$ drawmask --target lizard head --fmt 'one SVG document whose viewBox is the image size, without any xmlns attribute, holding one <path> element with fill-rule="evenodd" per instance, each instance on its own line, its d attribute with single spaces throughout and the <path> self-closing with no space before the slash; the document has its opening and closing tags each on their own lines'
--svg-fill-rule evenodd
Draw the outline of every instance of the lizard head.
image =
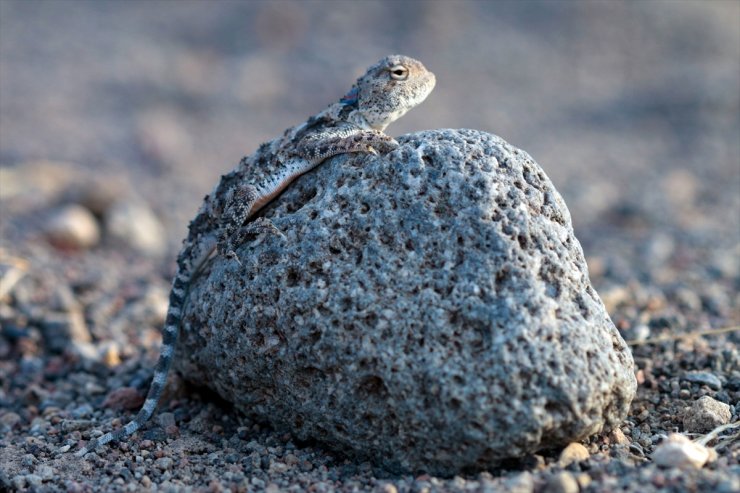
<svg viewBox="0 0 740 493">
<path fill-rule="evenodd" d="M 340 102 L 346 105 L 356 105 L 356 112 L 369 127 L 382 131 L 391 123 L 401 117 L 409 110 L 423 101 L 434 88 L 436 81 L 434 74 L 426 69 L 422 63 L 412 58 L 401 55 L 391 55 L 384 58 L 368 69 L 364 75 L 359 78 L 351 90 Z"/>
</svg>

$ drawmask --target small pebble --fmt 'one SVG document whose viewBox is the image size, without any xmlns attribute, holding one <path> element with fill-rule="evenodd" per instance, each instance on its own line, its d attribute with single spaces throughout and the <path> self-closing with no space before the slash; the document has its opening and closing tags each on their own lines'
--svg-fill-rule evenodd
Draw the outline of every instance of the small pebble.
<svg viewBox="0 0 740 493">
<path fill-rule="evenodd" d="M 70 350 L 74 353 L 78 355 L 85 360 L 92 361 L 98 361 L 100 356 L 96 347 L 94 344 L 88 342 L 78 341 L 72 341 L 70 346 Z"/>
<path fill-rule="evenodd" d="M 622 445 L 626 445 L 630 443 L 629 439 L 625 435 L 620 428 L 615 428 L 610 432 L 609 436 L 612 442 L 616 444 Z"/>
<path fill-rule="evenodd" d="M 81 493 L 87 490 L 78 482 L 69 480 L 65 482 L 65 488 L 67 493 Z"/>
<path fill-rule="evenodd" d="M 25 478 L 26 482 L 33 487 L 36 486 L 40 486 L 43 481 L 42 480 L 41 476 L 40 476 L 36 474 L 29 474 L 25 476 Z"/>
<path fill-rule="evenodd" d="M 297 464 L 298 463 L 298 459 L 295 454 L 289 453 L 284 458 L 285 463 L 289 466 L 293 466 Z"/>
<path fill-rule="evenodd" d="M 47 465 L 40 465 L 36 470 L 36 474 L 40 476 L 43 481 L 51 481 L 54 477 L 54 472 L 53 468 Z"/>
<path fill-rule="evenodd" d="M 386 483 L 381 487 L 381 491 L 384 493 L 398 493 L 396 486 L 390 483 Z"/>
<path fill-rule="evenodd" d="M 21 417 L 17 414 L 13 412 L 7 412 L 7 413 L 0 415 L 0 431 L 5 432 L 9 431 L 17 425 L 21 421 Z"/>
<path fill-rule="evenodd" d="M 21 490 L 25 488 L 26 483 L 26 479 L 25 476 L 21 475 L 16 475 L 11 480 L 13 485 L 17 490 Z"/>
<path fill-rule="evenodd" d="M 592 482 L 592 478 L 586 473 L 581 473 L 576 476 L 576 480 L 581 490 L 585 490 Z"/>
<path fill-rule="evenodd" d="M 37 461 L 36 457 L 32 454 L 25 454 L 21 459 L 21 464 L 25 467 L 30 467 L 34 465 Z"/>
<path fill-rule="evenodd" d="M 639 324 L 632 329 L 627 335 L 630 340 L 639 341 L 643 341 L 649 338 L 651 334 L 651 330 L 647 325 L 643 324 Z"/>
<path fill-rule="evenodd" d="M 79 406 L 74 409 L 70 413 L 72 417 L 77 419 L 89 417 L 93 413 L 94 409 L 88 402 Z"/>
<path fill-rule="evenodd" d="M 283 462 L 277 461 L 273 461 L 270 465 L 268 472 L 272 474 L 280 474 L 284 473 L 288 470 L 288 466 Z"/>
<path fill-rule="evenodd" d="M 566 447 L 561 453 L 559 457 L 558 464 L 562 467 L 564 467 L 575 462 L 580 462 L 589 458 L 590 454 L 586 447 L 579 443 L 573 442 Z"/>
<path fill-rule="evenodd" d="M 709 396 L 705 395 L 694 402 L 692 406 L 685 413 L 683 422 L 685 431 L 692 433 L 705 433 L 710 431 L 719 426 L 729 423 L 732 415 L 730 407 L 728 404 L 720 402 Z"/>
<path fill-rule="evenodd" d="M 118 344 L 114 343 L 105 344 L 102 352 L 102 361 L 107 367 L 112 368 L 117 366 L 121 364 L 120 352 L 119 349 Z"/>
<path fill-rule="evenodd" d="M 110 392 L 107 396 L 102 405 L 104 407 L 109 407 L 118 410 L 127 410 L 138 409 L 143 404 L 145 397 L 134 388 L 130 387 L 121 387 Z"/>
<path fill-rule="evenodd" d="M 97 221 L 90 211 L 79 205 L 68 205 L 54 212 L 44 228 L 44 232 L 50 243 L 61 249 L 78 250 L 88 249 L 98 244 L 100 237 L 100 230 Z"/>
<path fill-rule="evenodd" d="M 86 393 L 93 395 L 97 395 L 100 394 L 105 393 L 106 389 L 100 385 L 92 381 L 85 382 L 84 388 Z"/>
<path fill-rule="evenodd" d="M 161 427 L 166 429 L 171 426 L 175 426 L 175 418 L 173 413 L 169 412 L 162 412 L 155 417 L 156 421 L 159 425 Z"/>
<path fill-rule="evenodd" d="M 683 376 L 682 380 L 707 386 L 713 390 L 719 390 L 722 388 L 722 384 L 719 378 L 715 375 L 711 373 L 707 372 L 694 372 L 692 373 L 688 373 Z"/>
<path fill-rule="evenodd" d="M 701 468 L 709 461 L 712 456 L 710 449 L 692 441 L 684 435 L 676 434 L 671 434 L 666 440 L 657 447 L 652 456 L 654 462 L 659 466 L 667 468 L 677 467 L 682 469 Z"/>
<path fill-rule="evenodd" d="M 509 493 L 533 493 L 535 486 L 535 482 L 533 474 L 527 471 L 508 478 L 504 481 L 504 489 Z"/>
<path fill-rule="evenodd" d="M 563 471 L 556 474 L 549 479 L 546 484 L 545 491 L 548 493 L 579 493 L 579 487 L 578 483 L 572 474 L 567 471 Z"/>
<path fill-rule="evenodd" d="M 164 253 L 166 248 L 166 239 L 164 227 L 156 216 L 146 204 L 137 200 L 129 200 L 115 203 L 105 216 L 106 232 L 112 239 L 125 244 L 147 255 L 158 256 Z"/>
<path fill-rule="evenodd" d="M 159 468 L 163 470 L 167 470 L 171 468 L 174 462 L 172 458 L 168 457 L 160 457 L 162 458 L 158 458 L 155 462 L 155 465 Z"/>
</svg>

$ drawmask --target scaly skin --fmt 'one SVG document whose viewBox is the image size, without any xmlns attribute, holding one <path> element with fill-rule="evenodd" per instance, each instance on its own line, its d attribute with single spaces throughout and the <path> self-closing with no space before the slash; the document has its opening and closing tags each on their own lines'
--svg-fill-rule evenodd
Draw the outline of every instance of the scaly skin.
<svg viewBox="0 0 740 493">
<path fill-rule="evenodd" d="M 207 196 L 197 216 L 190 224 L 189 234 L 177 259 L 178 269 L 171 290 L 160 355 L 144 405 L 135 418 L 122 428 L 91 441 L 75 454 L 80 457 L 102 445 L 127 438 L 141 428 L 154 412 L 162 393 L 175 351 L 181 320 L 191 280 L 214 251 L 238 261 L 235 251 L 248 235 L 269 231 L 277 231 L 270 222 L 262 218 L 252 220 L 258 211 L 273 200 L 297 177 L 311 170 L 330 157 L 350 152 L 387 153 L 398 147 L 398 142 L 382 132 L 387 126 L 426 98 L 435 85 L 435 77 L 419 61 L 400 55 L 390 55 L 371 66 L 342 99 L 301 124 L 286 130 L 283 136 L 264 144 L 253 154 L 242 159 L 235 171 L 223 176 L 214 191 Z"/>
</svg>

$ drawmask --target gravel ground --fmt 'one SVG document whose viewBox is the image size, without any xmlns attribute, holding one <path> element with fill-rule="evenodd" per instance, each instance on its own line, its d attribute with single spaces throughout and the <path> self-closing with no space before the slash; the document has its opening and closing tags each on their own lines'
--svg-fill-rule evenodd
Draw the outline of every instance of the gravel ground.
<svg viewBox="0 0 740 493">
<path fill-rule="evenodd" d="M 733 1 L 419 3 L 229 2 L 1 2 L 0 11 L 0 490 L 384 491 L 630 491 L 740 491 L 740 415 L 740 307 L 740 3 Z M 395 134 L 428 128 L 467 127 L 493 132 L 529 152 L 545 168 L 569 206 L 589 264 L 591 278 L 623 336 L 633 344 L 639 387 L 630 415 L 619 431 L 562 450 L 547 450 L 489 471 L 442 479 L 425 475 L 398 477 L 323 450 L 239 415 L 212 393 L 180 376 L 172 376 L 157 417 L 134 439 L 79 460 L 64 452 L 129 418 L 142 402 L 156 357 L 176 249 L 203 196 L 243 154 L 337 98 L 369 63 L 392 51 L 416 57 L 437 74 L 438 85 L 430 99 L 389 130 Z M 711 447 L 703 467 L 681 462 L 666 437 L 678 432 Z M 700 446 L 690 458 L 708 452 Z"/>
</svg>

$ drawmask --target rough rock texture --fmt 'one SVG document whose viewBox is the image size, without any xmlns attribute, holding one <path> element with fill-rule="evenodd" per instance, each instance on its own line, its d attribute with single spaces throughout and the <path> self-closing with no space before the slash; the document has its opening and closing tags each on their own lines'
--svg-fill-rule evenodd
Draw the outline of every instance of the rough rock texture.
<svg viewBox="0 0 740 493">
<path fill-rule="evenodd" d="M 177 363 L 187 378 L 206 383 L 242 410 L 291 431 L 300 439 L 316 439 L 331 448 L 369 459 L 392 471 L 424 471 L 446 475 L 469 469 L 482 469 L 544 447 L 565 444 L 617 425 L 625 416 L 636 388 L 632 357 L 591 286 L 581 248 L 574 235 L 567 208 L 542 170 L 526 153 L 489 134 L 471 130 L 418 132 L 400 140 L 406 145 L 386 158 L 341 156 L 300 180 L 266 213 L 288 238 L 269 236 L 243 246 L 238 252 L 243 266 L 218 258 L 193 285 Z"/>
<path fill-rule="evenodd" d="M 727 404 L 716 400 L 706 394 L 694 402 L 691 407 L 686 413 L 683 421 L 685 430 L 694 433 L 703 433 L 711 431 L 715 428 L 729 423 L 732 416 L 731 407 Z"/>
</svg>

